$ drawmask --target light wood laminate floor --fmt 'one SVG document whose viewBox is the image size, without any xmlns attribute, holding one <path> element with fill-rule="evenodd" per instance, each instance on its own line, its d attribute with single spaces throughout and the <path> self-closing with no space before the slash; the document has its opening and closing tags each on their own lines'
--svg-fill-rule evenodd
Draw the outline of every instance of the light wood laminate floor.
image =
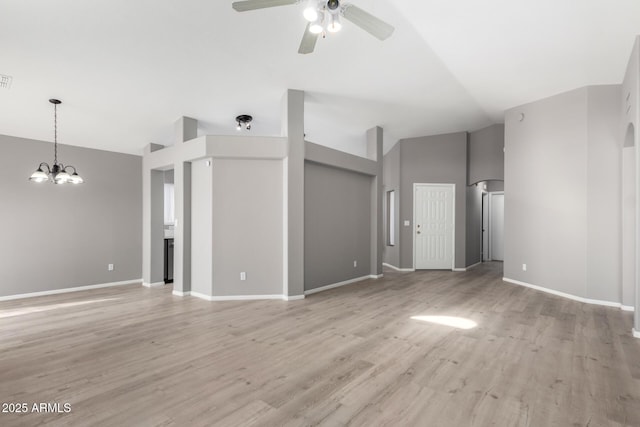
<svg viewBox="0 0 640 427">
<path fill-rule="evenodd" d="M 640 341 L 631 337 L 632 314 L 616 309 L 584 304 L 501 282 L 501 263 L 489 263 L 464 273 L 439 271 L 408 273 L 385 272 L 385 277 L 313 295 L 302 301 L 214 302 L 171 296 L 171 290 L 128 286 L 0 303 L 0 402 L 33 404 L 43 402 L 71 403 L 71 414 L 0 414 L 0 425 L 198 426 L 295 426 L 312 425 L 335 426 L 640 426 Z M 411 319 L 415 316 L 449 316 L 475 321 L 478 327 L 465 329 Z"/>
</svg>

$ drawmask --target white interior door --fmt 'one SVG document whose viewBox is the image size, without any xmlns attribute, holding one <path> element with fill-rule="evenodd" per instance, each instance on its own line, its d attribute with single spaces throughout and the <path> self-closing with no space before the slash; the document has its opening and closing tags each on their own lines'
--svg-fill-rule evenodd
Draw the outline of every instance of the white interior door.
<svg viewBox="0 0 640 427">
<path fill-rule="evenodd" d="M 504 193 L 490 193 L 490 259 L 496 261 L 504 261 L 504 255 Z"/>
<path fill-rule="evenodd" d="M 416 269 L 453 269 L 454 242 L 454 202 L 455 184 L 414 184 L 414 265 Z"/>
</svg>

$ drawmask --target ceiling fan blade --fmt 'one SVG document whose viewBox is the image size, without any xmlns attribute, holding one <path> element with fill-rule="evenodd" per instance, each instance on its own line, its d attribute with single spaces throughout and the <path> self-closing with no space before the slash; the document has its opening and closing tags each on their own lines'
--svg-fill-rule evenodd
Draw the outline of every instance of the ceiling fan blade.
<svg viewBox="0 0 640 427">
<path fill-rule="evenodd" d="M 244 1 L 237 1 L 232 4 L 233 9 L 239 12 L 241 12 L 259 9 L 266 8 L 289 5 L 296 4 L 300 0 L 246 0 Z"/>
<path fill-rule="evenodd" d="M 342 14 L 345 18 L 380 40 L 384 40 L 391 36 L 395 29 L 394 27 L 358 7 L 351 4 L 344 5 L 344 8 Z"/>
<path fill-rule="evenodd" d="M 308 23 L 302 39 L 300 45 L 298 52 L 300 54 L 308 54 L 313 52 L 318 38 L 319 34 L 315 34 L 310 32 L 311 23 Z"/>
</svg>

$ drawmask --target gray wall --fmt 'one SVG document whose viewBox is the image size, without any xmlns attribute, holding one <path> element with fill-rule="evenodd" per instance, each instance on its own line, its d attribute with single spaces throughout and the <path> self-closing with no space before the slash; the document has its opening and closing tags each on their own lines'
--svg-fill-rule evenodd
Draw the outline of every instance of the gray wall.
<svg viewBox="0 0 640 427">
<path fill-rule="evenodd" d="M 213 158 L 213 296 L 269 295 L 283 295 L 283 161 L 276 160 L 217 159 Z M 240 281 L 240 272 L 246 272 L 246 281 Z M 198 232 L 194 227 L 194 236 Z"/>
<path fill-rule="evenodd" d="M 587 209 L 587 228 L 588 232 L 587 249 L 587 295 L 592 299 L 621 302 L 621 287 L 622 277 L 621 266 L 622 192 L 622 157 L 621 152 L 622 142 L 619 136 L 621 85 L 588 87 L 588 100 L 587 109 L 588 141 L 587 186 L 588 190 Z"/>
<path fill-rule="evenodd" d="M 466 236 L 467 136 L 466 132 L 455 133 L 400 140 L 401 189 L 399 221 L 411 220 L 411 227 L 400 226 L 400 268 L 413 268 L 413 183 L 452 183 L 456 185 L 455 204 L 455 268 L 465 268 L 466 248 L 465 244 Z"/>
<path fill-rule="evenodd" d="M 587 220 L 586 215 L 587 119 L 587 89 L 580 89 L 506 111 L 505 120 L 505 242 L 504 277 L 584 297 L 586 278 Z M 522 270 L 522 263 L 527 263 L 527 271 Z M 520 113 L 525 115 L 524 121 L 520 121 Z"/>
<path fill-rule="evenodd" d="M 59 186 L 48 183 L 34 184 L 27 179 L 42 161 L 53 162 L 53 143 L 0 135 L 0 158 L 5 160 L 0 171 L 0 192 L 2 199 L 0 222 L 3 226 L 3 244 L 0 250 L 0 270 L 4 273 L 0 287 L 0 296 L 4 296 L 131 280 L 141 279 L 142 200 L 141 157 L 63 145 L 59 145 L 59 159 L 62 163 L 75 165 L 86 182 L 78 186 L 67 185 Z M 114 271 L 106 270 L 109 263 L 116 265 Z"/>
<path fill-rule="evenodd" d="M 485 182 L 486 186 L 486 191 L 489 192 L 497 192 L 504 191 L 504 181 L 490 180 L 492 181 L 487 181 Z"/>
<path fill-rule="evenodd" d="M 368 276 L 371 270 L 370 254 L 371 242 L 371 193 L 372 177 L 365 175 L 305 161 L 305 240 L 304 244 L 305 258 L 305 291 L 359 277 Z M 357 260 L 357 267 L 353 266 L 353 260 Z"/>
<path fill-rule="evenodd" d="M 474 184 L 481 181 L 496 180 L 504 180 L 504 124 L 496 124 L 469 134 L 469 169 L 468 184 Z"/>
<path fill-rule="evenodd" d="M 617 234 L 620 227 L 620 145 L 615 129 L 619 124 L 619 107 L 613 100 L 619 92 L 619 86 L 582 88 L 506 111 L 505 124 L 505 249 L 504 272 L 505 277 L 582 297 L 616 302 L 620 302 L 620 240 Z M 527 263 L 527 272 L 522 270 L 522 263 Z M 520 113 L 525 115 L 524 121 L 520 121 Z"/>
<path fill-rule="evenodd" d="M 383 204 L 384 208 L 383 222 L 384 226 L 384 237 L 383 262 L 396 267 L 400 267 L 400 214 L 399 209 L 401 197 L 400 196 L 400 144 L 396 144 L 384 157 L 383 162 L 383 182 L 384 200 Z M 391 246 L 387 245 L 387 223 L 388 219 L 387 204 L 387 191 L 395 190 L 395 205 L 394 207 L 396 220 L 394 225 L 396 239 L 395 246 Z"/>
<path fill-rule="evenodd" d="M 212 212 L 213 208 L 213 176 L 212 167 L 206 163 L 212 159 L 204 159 L 191 162 L 191 228 L 193 232 L 191 236 L 191 284 L 190 291 L 209 296 L 213 294 L 213 270 L 212 266 L 213 250 Z"/>
<path fill-rule="evenodd" d="M 625 233 L 633 233 L 631 248 L 625 245 L 625 252 L 623 258 L 623 271 L 634 276 L 634 304 L 635 308 L 634 323 L 635 332 L 640 332 L 640 275 L 636 273 L 640 270 L 640 260 L 638 248 L 640 244 L 640 211 L 638 201 L 640 197 L 640 152 L 637 148 L 640 142 L 640 36 L 637 36 L 634 45 L 626 70 L 622 86 L 620 104 L 623 115 L 621 122 L 620 137 L 624 141 L 628 126 L 633 124 L 633 141 L 625 141 L 625 145 L 636 147 L 634 155 L 635 159 L 632 161 L 635 174 L 635 208 L 633 214 L 633 227 L 625 227 Z M 628 265 L 629 261 L 634 265 Z M 629 253 L 630 248 L 633 254 Z"/>
<path fill-rule="evenodd" d="M 287 270 L 284 275 L 288 296 L 301 296 L 304 292 L 304 178 L 305 145 L 304 136 L 304 101 L 305 95 L 303 91 L 289 89 L 285 94 L 282 101 L 282 135 L 288 138 L 288 150 L 286 164 L 285 180 L 288 194 L 287 199 L 287 242 L 284 254 L 287 258 Z"/>
<path fill-rule="evenodd" d="M 636 187 L 635 183 L 636 175 L 635 161 L 636 163 L 636 148 L 633 146 L 628 146 L 623 148 L 622 164 L 623 162 L 622 187 L 622 266 L 622 303 L 627 306 L 634 307 L 635 303 L 635 262 L 636 256 L 635 239 Z"/>
</svg>

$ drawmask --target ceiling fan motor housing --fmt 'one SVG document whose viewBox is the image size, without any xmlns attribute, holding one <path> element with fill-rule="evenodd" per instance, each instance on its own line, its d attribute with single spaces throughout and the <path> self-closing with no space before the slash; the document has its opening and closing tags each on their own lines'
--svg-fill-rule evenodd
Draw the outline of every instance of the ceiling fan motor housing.
<svg viewBox="0 0 640 427">
<path fill-rule="evenodd" d="M 339 0 L 328 0 L 327 3 L 327 8 L 331 11 L 335 11 L 339 9 L 340 4 Z"/>
</svg>

